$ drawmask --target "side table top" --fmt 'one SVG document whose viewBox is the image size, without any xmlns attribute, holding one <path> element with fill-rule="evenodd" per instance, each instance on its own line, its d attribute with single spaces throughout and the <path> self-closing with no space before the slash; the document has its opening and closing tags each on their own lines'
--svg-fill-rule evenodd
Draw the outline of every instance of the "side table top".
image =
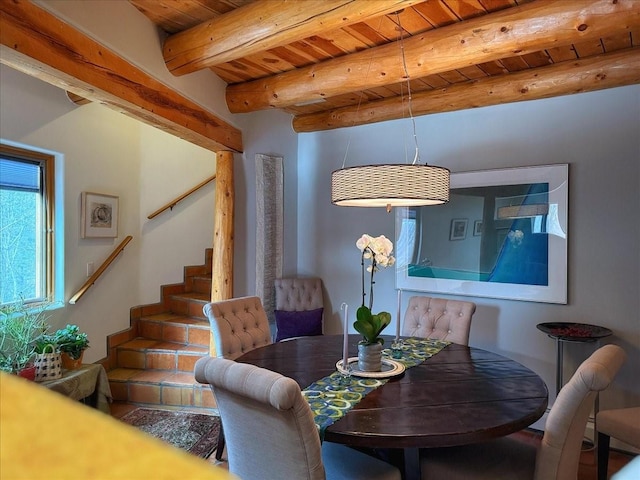
<svg viewBox="0 0 640 480">
<path fill-rule="evenodd" d="M 563 322 L 538 323 L 537 328 L 552 338 L 556 338 L 562 341 L 583 342 L 593 342 L 613 334 L 611 330 L 607 328 L 595 325 L 581 323 Z"/>
</svg>

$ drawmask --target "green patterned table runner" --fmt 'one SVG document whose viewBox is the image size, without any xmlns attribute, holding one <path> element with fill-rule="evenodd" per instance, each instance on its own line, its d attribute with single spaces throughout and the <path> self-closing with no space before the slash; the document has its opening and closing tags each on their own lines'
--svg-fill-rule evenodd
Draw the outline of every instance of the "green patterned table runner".
<svg viewBox="0 0 640 480">
<path fill-rule="evenodd" d="M 346 377 L 337 371 L 313 383 L 303 390 L 302 394 L 308 402 L 312 411 L 316 425 L 323 439 L 326 428 L 342 417 L 370 392 L 389 381 L 389 378 L 363 378 L 352 376 Z M 436 354 L 452 342 L 417 338 L 404 339 L 402 358 L 392 358 L 390 349 L 383 349 L 383 358 L 396 361 L 403 364 L 407 369 L 419 364 Z"/>
</svg>

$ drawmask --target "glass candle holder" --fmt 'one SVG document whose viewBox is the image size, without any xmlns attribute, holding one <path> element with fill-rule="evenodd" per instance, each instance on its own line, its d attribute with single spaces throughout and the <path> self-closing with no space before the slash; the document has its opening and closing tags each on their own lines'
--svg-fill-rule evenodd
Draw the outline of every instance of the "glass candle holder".
<svg viewBox="0 0 640 480">
<path fill-rule="evenodd" d="M 397 339 L 392 342 L 391 347 L 391 353 L 392 358 L 397 359 L 401 359 L 403 355 L 403 351 L 404 343 L 402 339 Z"/>
</svg>

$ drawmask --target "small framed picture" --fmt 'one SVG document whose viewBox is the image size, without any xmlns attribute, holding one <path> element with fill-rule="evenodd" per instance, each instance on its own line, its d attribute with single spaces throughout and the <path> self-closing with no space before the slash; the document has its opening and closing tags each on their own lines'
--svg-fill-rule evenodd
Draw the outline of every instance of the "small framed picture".
<svg viewBox="0 0 640 480">
<path fill-rule="evenodd" d="M 466 235 L 467 227 L 468 223 L 468 219 L 452 219 L 451 223 L 450 232 L 450 240 L 461 240 L 465 239 Z"/>
<path fill-rule="evenodd" d="M 82 192 L 81 199 L 81 238 L 114 238 L 118 236 L 118 197 L 110 195 L 88 192 Z"/>
<path fill-rule="evenodd" d="M 480 220 L 475 220 L 474 223 L 473 236 L 481 236 L 482 234 L 482 221 Z"/>
</svg>

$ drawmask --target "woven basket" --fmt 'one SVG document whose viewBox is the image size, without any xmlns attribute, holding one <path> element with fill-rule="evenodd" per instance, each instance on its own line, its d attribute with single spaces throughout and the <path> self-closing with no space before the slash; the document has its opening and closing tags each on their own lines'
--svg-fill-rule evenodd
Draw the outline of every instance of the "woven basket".
<svg viewBox="0 0 640 480">
<path fill-rule="evenodd" d="M 36 374 L 35 381 L 38 382 L 62 378 L 62 364 L 60 352 L 56 352 L 55 347 L 51 344 L 49 344 L 44 347 L 42 354 L 36 354 L 34 363 L 36 368 Z M 48 349 L 52 352 L 47 353 Z"/>
</svg>

